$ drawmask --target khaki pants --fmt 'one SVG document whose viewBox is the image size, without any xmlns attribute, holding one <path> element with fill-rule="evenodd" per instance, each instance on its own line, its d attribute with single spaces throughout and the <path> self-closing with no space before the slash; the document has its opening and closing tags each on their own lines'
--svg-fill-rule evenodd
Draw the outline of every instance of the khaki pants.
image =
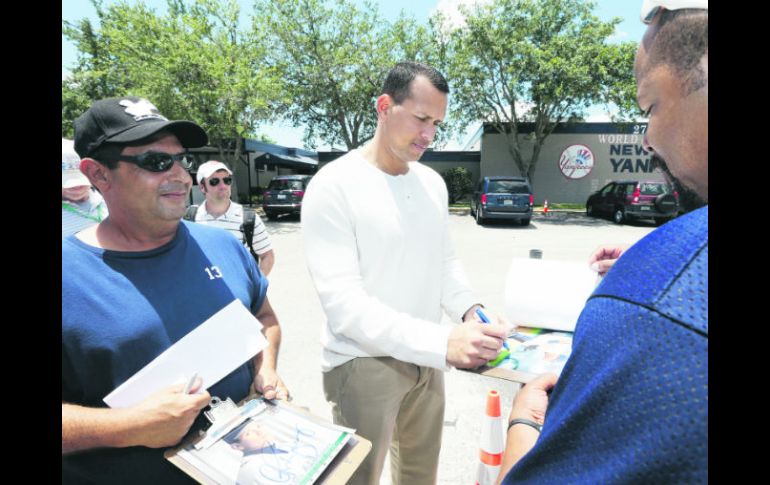
<svg viewBox="0 0 770 485">
<path fill-rule="evenodd" d="M 372 442 L 373 448 L 351 479 L 350 484 L 378 485 L 386 454 L 390 448 L 392 483 L 398 485 L 431 485 L 436 483 L 439 452 L 441 444 L 444 410 L 444 383 L 442 371 L 407 363 L 388 357 L 367 357 L 354 359 L 323 374 L 324 393 L 332 406 L 334 422 L 341 425 L 355 428 L 359 434 Z"/>
</svg>

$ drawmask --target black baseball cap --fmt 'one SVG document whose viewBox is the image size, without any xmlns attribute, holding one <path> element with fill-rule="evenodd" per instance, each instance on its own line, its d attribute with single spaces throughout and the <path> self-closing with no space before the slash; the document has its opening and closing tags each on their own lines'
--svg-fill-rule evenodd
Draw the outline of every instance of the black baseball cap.
<svg viewBox="0 0 770 485">
<path fill-rule="evenodd" d="M 208 144 L 208 136 L 200 126 L 190 121 L 171 121 L 161 114 L 155 106 L 146 99 L 132 96 L 123 96 L 98 100 L 83 114 L 74 121 L 74 148 L 81 158 L 91 157 L 103 143 L 128 144 L 144 139 L 162 130 L 168 131 L 176 136 L 184 148 L 194 148 Z"/>
</svg>

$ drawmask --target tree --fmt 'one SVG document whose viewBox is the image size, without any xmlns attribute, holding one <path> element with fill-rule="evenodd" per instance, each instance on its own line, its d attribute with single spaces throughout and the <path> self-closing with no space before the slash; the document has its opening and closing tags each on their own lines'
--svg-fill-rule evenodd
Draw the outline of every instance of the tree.
<svg viewBox="0 0 770 485">
<path fill-rule="evenodd" d="M 256 10 L 253 31 L 269 32 L 269 49 L 265 62 L 281 73 L 285 91 L 283 108 L 289 121 L 296 126 L 305 125 L 305 145 L 314 146 L 316 141 L 322 140 L 331 145 L 342 144 L 349 150 L 361 145 L 373 136 L 376 125 L 374 102 L 380 91 L 386 73 L 397 61 L 412 60 L 431 63 L 434 45 L 430 40 L 427 28 L 403 16 L 392 24 L 380 18 L 376 7 L 367 0 L 361 7 L 349 0 L 259 0 L 255 5 Z"/>
<path fill-rule="evenodd" d="M 240 9 L 234 0 L 168 0 L 166 14 L 161 16 L 141 2 L 135 3 L 120 2 L 103 9 L 99 0 L 93 0 L 100 26 L 98 33 L 85 21 L 75 25 L 65 23 L 64 33 L 77 44 L 80 56 L 74 79 L 93 79 L 95 85 L 109 87 L 83 92 L 89 101 L 104 96 L 136 95 L 148 98 L 169 118 L 194 120 L 208 132 L 210 145 L 219 148 L 221 160 L 236 171 L 243 165 L 236 160 L 242 151 L 243 137 L 254 135 L 257 125 L 276 114 L 272 107 L 278 95 L 278 73 L 259 62 L 265 53 L 260 33 L 250 32 L 243 34 L 238 28 Z M 63 82 L 63 94 L 73 98 L 73 106 L 79 98 L 66 90 Z M 66 89 L 77 91 L 81 84 L 68 83 Z"/>
<path fill-rule="evenodd" d="M 540 151 L 546 139 L 559 123 L 583 119 L 591 105 L 615 103 L 623 114 L 632 109 L 634 88 L 633 65 L 635 43 L 608 44 L 607 39 L 620 19 L 603 22 L 592 14 L 593 4 L 583 0 L 495 0 L 489 4 L 471 10 L 461 7 L 466 17 L 466 26 L 447 33 L 446 27 L 441 26 L 446 35 L 450 78 L 454 87 L 453 113 L 462 120 L 462 126 L 481 120 L 489 122 L 496 131 L 506 137 L 508 151 L 520 173 L 533 181 Z M 529 138 L 534 148 L 528 160 L 522 152 L 523 137 L 518 134 L 521 122 L 534 122 L 534 129 Z"/>
<path fill-rule="evenodd" d="M 454 167 L 443 172 L 442 175 L 445 181 L 447 187 L 450 204 L 454 204 L 458 200 L 473 189 L 473 183 L 471 179 L 471 172 L 467 169 L 463 167 Z"/>
<path fill-rule="evenodd" d="M 110 53 L 105 39 L 89 19 L 83 19 L 75 23 L 63 22 L 62 33 L 76 44 L 78 51 L 78 63 L 69 76 L 62 80 L 62 137 L 72 138 L 74 134 L 72 123 L 74 119 L 87 110 L 93 100 L 117 96 L 131 91 L 130 77 L 124 68 Z M 102 17 L 104 13 L 101 0 L 92 0 L 98 16 Z"/>
</svg>

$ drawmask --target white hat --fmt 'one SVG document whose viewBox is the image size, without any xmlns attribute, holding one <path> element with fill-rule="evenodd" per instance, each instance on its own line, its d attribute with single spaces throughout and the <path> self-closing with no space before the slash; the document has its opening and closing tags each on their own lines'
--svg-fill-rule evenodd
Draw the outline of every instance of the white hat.
<svg viewBox="0 0 770 485">
<path fill-rule="evenodd" d="M 689 8 L 694 9 L 701 9 L 708 10 L 708 0 L 643 0 L 640 16 L 643 23 L 647 24 L 651 22 L 660 8 L 663 8 L 667 10 L 676 10 Z"/>
<path fill-rule="evenodd" d="M 62 138 L 62 189 L 80 186 L 92 186 L 89 180 L 80 170 L 80 158 L 74 150 L 73 141 Z"/>
<path fill-rule="evenodd" d="M 196 177 L 199 185 L 202 183 L 203 179 L 209 177 L 216 172 L 220 170 L 225 170 L 232 176 L 232 171 L 224 164 L 221 162 L 212 160 L 204 163 L 198 167 L 197 175 Z"/>
</svg>

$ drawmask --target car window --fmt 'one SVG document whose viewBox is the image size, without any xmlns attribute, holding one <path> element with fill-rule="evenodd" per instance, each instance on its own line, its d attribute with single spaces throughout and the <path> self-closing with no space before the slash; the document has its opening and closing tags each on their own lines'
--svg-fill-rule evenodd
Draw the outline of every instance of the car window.
<svg viewBox="0 0 770 485">
<path fill-rule="evenodd" d="M 635 185 L 630 184 L 625 186 L 625 195 L 630 196 L 632 196 L 635 190 L 636 186 L 637 185 Z"/>
<path fill-rule="evenodd" d="M 671 193 L 670 188 L 667 184 L 655 183 L 642 183 L 640 191 L 641 195 L 656 195 L 654 196 Z"/>
<path fill-rule="evenodd" d="M 301 180 L 274 179 L 268 184 L 268 189 L 277 190 L 303 190 L 303 185 Z"/>
<path fill-rule="evenodd" d="M 509 193 L 514 194 L 529 193 L 529 189 L 525 183 L 519 181 L 505 180 L 490 180 L 489 184 L 488 193 Z"/>
<path fill-rule="evenodd" d="M 615 195 L 618 196 L 625 196 L 628 192 L 628 196 L 629 195 L 633 192 L 633 188 L 629 193 L 626 188 L 630 188 L 633 186 L 627 185 L 618 185 L 615 191 Z"/>
<path fill-rule="evenodd" d="M 606 195 L 610 194 L 615 186 L 614 184 L 611 184 L 606 186 L 600 191 L 602 195 Z"/>
</svg>

